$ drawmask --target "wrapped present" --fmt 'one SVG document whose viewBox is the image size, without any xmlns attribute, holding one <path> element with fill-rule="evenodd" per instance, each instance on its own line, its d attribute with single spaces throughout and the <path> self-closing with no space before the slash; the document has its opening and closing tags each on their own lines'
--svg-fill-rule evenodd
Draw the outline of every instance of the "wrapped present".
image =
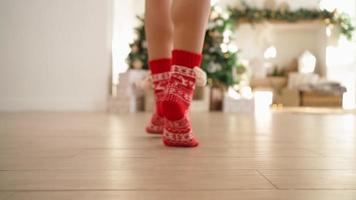
<svg viewBox="0 0 356 200">
<path fill-rule="evenodd" d="M 313 92 L 321 94 L 330 95 L 341 95 L 347 91 L 346 87 L 342 86 L 340 83 L 332 81 L 320 81 L 320 82 L 313 84 L 308 84 L 303 86 L 299 88 L 301 91 L 308 92 Z"/>
<path fill-rule="evenodd" d="M 108 101 L 108 111 L 114 113 L 126 113 L 130 112 L 130 103 L 129 98 L 115 97 L 110 97 Z"/>
<path fill-rule="evenodd" d="M 301 95 L 301 106 L 308 107 L 342 107 L 343 97 L 343 95 L 341 94 L 324 94 L 317 92 L 303 92 L 302 90 Z"/>
<path fill-rule="evenodd" d="M 255 111 L 255 101 L 253 97 L 252 92 L 250 87 L 240 90 L 240 93 L 239 93 L 231 88 L 229 88 L 227 93 L 224 94 L 223 111 L 223 112 L 230 113 L 228 112 L 237 113 L 254 113 Z"/>
<path fill-rule="evenodd" d="M 319 80 L 319 76 L 320 75 L 311 73 L 307 74 L 295 73 L 291 73 L 289 74 L 288 83 L 288 88 L 291 89 L 298 89 L 303 86 L 309 84 L 314 84 L 318 82 Z"/>
<path fill-rule="evenodd" d="M 258 88 L 271 88 L 275 90 L 280 90 L 285 87 L 287 86 L 287 77 L 280 76 L 280 77 L 269 76 L 269 77 L 257 79 L 258 78 L 251 79 L 250 84 L 250 85 L 253 89 Z"/>
<path fill-rule="evenodd" d="M 209 110 L 212 111 L 222 111 L 223 107 L 223 102 L 225 91 L 224 93 L 224 88 L 217 86 L 212 86 L 210 89 L 210 93 Z"/>
<path fill-rule="evenodd" d="M 138 69 L 130 69 L 128 72 L 129 76 L 128 83 L 129 83 L 128 92 L 130 99 L 130 112 L 135 112 L 144 111 L 145 105 L 145 93 L 147 89 L 142 86 L 142 83 L 146 80 L 149 75 L 149 71 L 148 70 Z"/>
<path fill-rule="evenodd" d="M 136 69 L 130 69 L 128 72 L 129 76 L 128 80 L 129 86 L 129 94 L 130 96 L 143 97 L 145 93 L 145 88 L 142 87 L 142 82 L 149 76 L 149 72 L 148 70 Z"/>
<path fill-rule="evenodd" d="M 143 83 L 147 82 L 146 80 L 149 75 L 148 70 L 136 69 L 131 69 L 127 72 L 119 75 L 119 84 L 114 89 L 113 93 L 113 97 L 110 97 L 109 102 L 108 110 L 111 112 L 136 112 L 143 111 L 145 107 L 145 93 L 147 88 L 143 87 Z"/>
<path fill-rule="evenodd" d="M 250 114 L 255 112 L 255 103 L 254 98 L 234 98 L 226 94 L 225 94 L 223 106 L 223 112 L 230 113 L 248 113 Z"/>
<path fill-rule="evenodd" d="M 300 94 L 299 90 L 295 89 L 291 89 L 285 88 L 279 92 L 274 94 L 273 101 L 273 103 L 278 105 L 282 105 L 286 107 L 296 107 L 300 106 Z"/>
</svg>

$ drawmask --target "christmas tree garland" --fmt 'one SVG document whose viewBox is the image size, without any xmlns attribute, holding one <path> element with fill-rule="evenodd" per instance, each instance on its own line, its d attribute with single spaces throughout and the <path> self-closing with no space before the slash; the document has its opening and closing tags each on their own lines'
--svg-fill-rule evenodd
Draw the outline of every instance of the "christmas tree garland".
<svg viewBox="0 0 356 200">
<path fill-rule="evenodd" d="M 226 88 L 234 85 L 240 82 L 242 75 L 246 72 L 245 67 L 239 62 L 238 57 L 238 51 L 237 47 L 234 43 L 232 36 L 235 29 L 235 24 L 234 20 L 230 17 L 231 15 L 230 11 L 222 9 L 219 7 L 214 7 L 211 12 L 209 23 L 204 42 L 203 52 L 203 56 L 202 69 L 207 73 L 209 85 L 216 86 L 220 86 Z"/>
<path fill-rule="evenodd" d="M 238 62 L 237 47 L 232 44 L 231 34 L 227 35 L 226 33 L 233 33 L 234 23 L 230 16 L 228 10 L 218 9 L 212 8 L 209 24 L 206 34 L 203 50 L 203 54 L 202 69 L 207 73 L 208 79 L 208 83 L 211 85 L 219 85 L 226 88 L 236 84 L 240 81 L 241 74 L 245 73 L 245 67 Z M 133 43 L 130 44 L 131 50 L 127 58 L 127 62 L 131 69 L 148 69 L 148 58 L 144 23 L 144 19 L 140 17 L 137 18 L 142 22 L 140 26 L 136 27 L 135 30 L 137 36 Z"/>
<path fill-rule="evenodd" d="M 138 16 L 137 18 L 141 23 L 141 25 L 135 28 L 136 38 L 133 43 L 130 44 L 131 51 L 130 52 L 127 58 L 127 64 L 128 62 L 130 68 L 133 69 L 148 69 L 148 55 L 146 37 L 144 24 L 144 20 L 143 18 Z"/>
<path fill-rule="evenodd" d="M 353 34 L 355 27 L 353 26 L 351 18 L 345 13 L 339 13 L 335 10 L 332 12 L 327 10 L 311 9 L 306 9 L 302 8 L 294 11 L 289 10 L 289 7 L 285 4 L 281 5 L 279 9 L 261 9 L 250 7 L 243 3 L 243 5 L 239 8 L 229 8 L 231 14 L 231 18 L 237 21 L 237 23 L 242 22 L 255 23 L 259 23 L 267 21 L 276 21 L 290 23 L 294 23 L 302 21 L 314 21 L 318 20 L 325 23 L 327 25 L 333 25 L 339 28 L 341 34 L 350 40 L 352 39 Z"/>
</svg>

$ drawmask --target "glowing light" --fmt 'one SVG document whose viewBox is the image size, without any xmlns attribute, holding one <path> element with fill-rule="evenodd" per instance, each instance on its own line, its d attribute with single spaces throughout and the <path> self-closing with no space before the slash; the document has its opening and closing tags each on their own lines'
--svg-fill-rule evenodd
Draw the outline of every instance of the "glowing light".
<svg viewBox="0 0 356 200">
<path fill-rule="evenodd" d="M 228 46 L 228 50 L 234 53 L 238 51 L 238 47 L 234 44 L 229 44 Z"/>
<path fill-rule="evenodd" d="M 211 6 L 215 6 L 218 2 L 218 0 L 211 0 Z"/>
<path fill-rule="evenodd" d="M 320 9 L 325 10 L 323 9 L 328 10 L 333 10 L 331 9 L 335 8 L 333 4 L 329 1 L 325 0 L 321 0 L 319 4 Z"/>
<path fill-rule="evenodd" d="M 326 54 L 327 54 L 326 59 L 327 65 L 330 67 L 341 65 L 347 65 L 351 64 L 355 62 L 354 51 L 355 53 L 356 49 L 353 43 L 349 42 L 346 38 L 342 37 L 339 41 L 339 45 L 337 47 L 329 46 L 327 47 Z"/>
<path fill-rule="evenodd" d="M 272 104 L 273 100 L 273 92 L 270 90 L 258 90 L 254 92 L 255 110 L 255 118 L 257 122 L 256 130 L 257 129 L 265 130 L 270 124 L 271 116 L 270 108 Z"/>
<path fill-rule="evenodd" d="M 239 99 L 241 99 L 241 95 L 236 91 L 232 88 L 229 88 L 228 91 L 228 96 L 236 100 Z"/>
<path fill-rule="evenodd" d="M 299 59 L 298 62 L 298 67 L 299 73 L 305 73 L 303 74 L 313 73 L 315 71 L 316 63 L 316 58 L 313 54 L 308 51 L 305 51 Z"/>
<path fill-rule="evenodd" d="M 326 29 L 326 34 L 329 38 L 331 36 L 332 32 L 331 28 L 329 25 Z"/>
<path fill-rule="evenodd" d="M 252 99 L 253 97 L 253 95 L 252 88 L 248 86 L 244 87 L 243 86 L 240 90 L 241 96 L 244 98 L 248 99 Z"/>
<path fill-rule="evenodd" d="M 222 52 L 224 53 L 228 52 L 228 45 L 224 43 L 220 45 Z"/>
<path fill-rule="evenodd" d="M 230 37 L 232 33 L 231 30 L 228 30 L 224 31 L 223 35 L 225 38 L 229 38 Z"/>
<path fill-rule="evenodd" d="M 277 54 L 277 51 L 275 47 L 274 46 L 270 46 L 272 47 L 267 48 L 265 52 L 264 53 L 264 58 L 267 59 L 271 59 L 276 58 Z"/>
<path fill-rule="evenodd" d="M 258 90 L 254 92 L 255 101 L 256 111 L 268 111 L 273 102 L 273 92 L 269 90 Z"/>
<path fill-rule="evenodd" d="M 352 16 L 355 16 L 355 11 L 356 13 L 355 6 L 356 2 L 353 0 L 345 0 L 341 1 L 329 0 L 321 0 L 319 4 L 320 9 L 324 9 L 330 11 L 332 11 L 336 9 L 340 11 L 345 12 Z"/>
</svg>

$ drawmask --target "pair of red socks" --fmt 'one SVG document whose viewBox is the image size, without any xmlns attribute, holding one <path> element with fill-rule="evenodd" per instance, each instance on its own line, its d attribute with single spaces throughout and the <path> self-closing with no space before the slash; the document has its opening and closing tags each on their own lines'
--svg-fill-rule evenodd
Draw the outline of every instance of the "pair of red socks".
<svg viewBox="0 0 356 200">
<path fill-rule="evenodd" d="M 163 134 L 163 141 L 165 145 L 179 147 L 195 147 L 199 144 L 194 135 L 193 137 L 191 124 L 189 118 L 189 107 L 191 103 L 196 82 L 197 76 L 195 68 L 200 66 L 203 55 L 181 50 L 174 50 L 172 53 L 172 59 L 162 59 L 150 61 L 149 65 L 150 67 L 153 83 L 156 102 L 156 110 L 151 119 L 149 124 L 146 128 L 146 132 L 154 134 Z"/>
</svg>

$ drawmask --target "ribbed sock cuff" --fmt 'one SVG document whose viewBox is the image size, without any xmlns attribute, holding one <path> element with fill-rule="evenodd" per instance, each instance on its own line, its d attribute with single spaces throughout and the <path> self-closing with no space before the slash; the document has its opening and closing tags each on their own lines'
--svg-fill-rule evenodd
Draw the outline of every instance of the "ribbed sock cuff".
<svg viewBox="0 0 356 200">
<path fill-rule="evenodd" d="M 171 69 L 172 63 L 172 59 L 168 58 L 163 58 L 165 59 L 160 59 L 149 61 L 149 66 L 152 74 L 156 74 L 160 73 L 169 72 Z"/>
<path fill-rule="evenodd" d="M 175 65 L 179 65 L 191 68 L 198 67 L 200 67 L 202 59 L 202 55 L 200 54 L 195 53 L 182 50 L 180 50 L 174 49 L 172 53 L 172 64 Z"/>
</svg>

